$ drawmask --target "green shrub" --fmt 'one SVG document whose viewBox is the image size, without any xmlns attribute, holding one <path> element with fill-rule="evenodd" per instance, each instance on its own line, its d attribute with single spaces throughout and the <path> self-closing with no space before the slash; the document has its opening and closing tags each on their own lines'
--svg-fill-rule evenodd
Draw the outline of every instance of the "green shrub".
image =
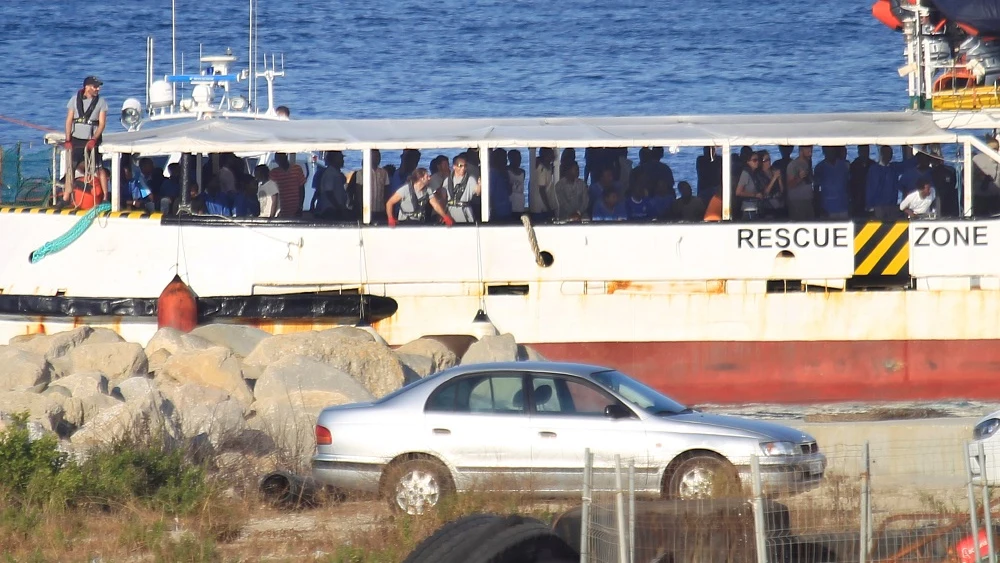
<svg viewBox="0 0 1000 563">
<path fill-rule="evenodd" d="M 137 439 L 116 442 L 109 447 L 92 451 L 85 461 L 77 463 L 58 450 L 58 440 L 49 435 L 31 442 L 27 428 L 27 414 L 15 415 L 12 425 L 0 433 L 0 502 L 22 508 L 47 506 L 54 507 L 94 505 L 111 509 L 135 501 L 169 514 L 185 514 L 193 510 L 209 496 L 204 468 L 189 461 L 182 449 L 166 447 L 163 443 L 144 443 Z"/>
</svg>

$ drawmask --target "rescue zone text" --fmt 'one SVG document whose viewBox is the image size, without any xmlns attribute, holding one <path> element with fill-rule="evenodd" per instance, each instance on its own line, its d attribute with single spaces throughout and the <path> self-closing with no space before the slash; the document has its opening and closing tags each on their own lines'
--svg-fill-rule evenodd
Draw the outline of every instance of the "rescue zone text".
<svg viewBox="0 0 1000 563">
<path fill-rule="evenodd" d="M 831 247 L 836 248 L 845 248 L 850 245 L 851 235 L 849 227 L 845 226 L 804 226 L 800 227 L 763 227 L 741 228 L 737 229 L 738 248 L 767 249 L 808 248 L 812 247 L 821 248 Z"/>
</svg>

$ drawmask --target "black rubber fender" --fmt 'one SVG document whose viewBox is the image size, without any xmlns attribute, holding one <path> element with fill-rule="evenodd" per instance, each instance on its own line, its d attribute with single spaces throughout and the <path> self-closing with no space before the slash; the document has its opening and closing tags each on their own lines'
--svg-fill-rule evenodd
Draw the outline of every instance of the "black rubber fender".
<svg viewBox="0 0 1000 563">
<path fill-rule="evenodd" d="M 542 523 L 536 519 L 523 517 L 515 514 L 500 518 L 483 527 L 479 528 L 473 533 L 466 534 L 462 541 L 456 543 L 451 551 L 447 553 L 441 552 L 441 557 L 439 563 L 466 563 L 472 561 L 469 556 L 487 541 L 510 528 L 527 523 Z"/>
<path fill-rule="evenodd" d="M 480 529 L 503 518 L 494 514 L 472 514 L 451 521 L 443 525 L 417 545 L 402 563 L 423 563 L 440 562 L 439 553 L 443 553 L 454 549 L 454 544 L 465 540 L 468 534 L 474 534 Z"/>
<path fill-rule="evenodd" d="M 545 525 L 539 522 L 525 522 L 504 530 L 491 537 L 482 537 L 475 549 L 471 551 L 466 559 L 466 563 L 531 563 L 545 561 L 578 560 L 579 556 L 569 545 Z"/>
</svg>

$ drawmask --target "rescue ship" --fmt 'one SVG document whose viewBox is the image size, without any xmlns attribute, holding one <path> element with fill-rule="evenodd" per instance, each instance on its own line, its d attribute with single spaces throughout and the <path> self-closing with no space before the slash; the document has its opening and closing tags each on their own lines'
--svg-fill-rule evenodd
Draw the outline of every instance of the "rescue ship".
<svg viewBox="0 0 1000 563">
<path fill-rule="evenodd" d="M 307 295 L 370 296 L 392 306 L 356 310 L 392 346 L 430 335 L 451 342 L 495 332 L 509 333 L 551 359 L 590 362 L 616 367 L 687 403 L 787 403 L 1000 398 L 1000 259 L 1000 218 L 973 218 L 972 155 L 979 152 L 1000 163 L 1000 154 L 962 127 L 994 128 L 998 120 L 988 110 L 949 110 L 945 113 L 919 108 L 897 113 L 397 120 L 339 120 L 197 119 L 106 135 L 101 151 L 111 159 L 113 211 L 102 215 L 68 249 L 31 262 L 39 245 L 75 227 L 78 211 L 17 207 L 0 208 L 0 236 L 8 242 L 0 263 L 0 299 L 12 302 L 57 298 L 111 302 L 155 299 L 177 272 L 198 296 L 214 298 Z M 724 170 L 730 170 L 732 151 L 742 146 L 811 145 L 935 145 L 958 157 L 961 217 L 928 221 L 818 221 L 803 223 L 732 220 L 732 178 L 722 174 L 722 221 L 715 223 L 497 223 L 484 206 L 481 221 L 472 225 L 391 227 L 373 220 L 371 174 L 365 174 L 361 219 L 352 223 L 126 212 L 119 210 L 122 155 L 313 153 L 335 149 L 359 155 L 364 170 L 370 169 L 373 150 L 430 149 L 453 153 L 475 146 L 483 156 L 492 148 L 519 149 L 532 156 L 538 148 L 637 147 L 716 148 Z M 0 310 L 0 340 L 35 331 L 54 332 L 80 323 L 108 326 L 141 343 L 156 331 L 155 319 L 107 310 L 29 314 L 10 308 Z M 275 320 L 261 314 L 245 320 L 275 333 L 322 328 L 345 322 L 333 316 Z M 189 111 L 213 108 L 210 95 L 184 103 Z M 482 174 L 482 201 L 490 201 L 490 174 Z M 164 108 L 176 104 L 162 88 Z"/>
</svg>

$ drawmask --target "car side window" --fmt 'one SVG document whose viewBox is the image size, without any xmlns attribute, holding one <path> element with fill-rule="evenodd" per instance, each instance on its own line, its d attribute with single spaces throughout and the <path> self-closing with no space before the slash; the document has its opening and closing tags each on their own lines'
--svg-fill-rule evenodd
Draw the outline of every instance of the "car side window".
<svg viewBox="0 0 1000 563">
<path fill-rule="evenodd" d="M 608 405 L 620 403 L 615 398 L 584 382 L 571 378 L 556 376 L 533 376 L 532 381 L 535 412 L 539 414 L 554 414 L 592 416 L 604 416 L 605 409 Z"/>
<path fill-rule="evenodd" d="M 444 385 L 430 396 L 424 410 L 438 412 L 508 413 L 525 413 L 522 388 L 523 377 L 519 374 L 496 374 L 494 375 L 479 375 L 461 378 Z"/>
</svg>

